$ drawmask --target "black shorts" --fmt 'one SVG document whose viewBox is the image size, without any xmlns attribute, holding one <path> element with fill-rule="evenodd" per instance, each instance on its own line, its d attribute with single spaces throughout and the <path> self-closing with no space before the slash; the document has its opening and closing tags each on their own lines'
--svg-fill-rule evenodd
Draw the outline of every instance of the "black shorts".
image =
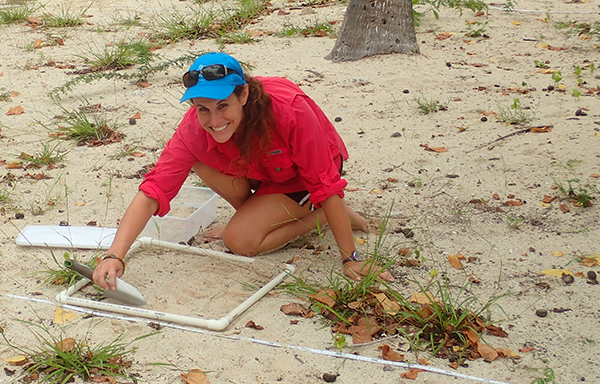
<svg viewBox="0 0 600 384">
<path fill-rule="evenodd" d="M 293 200 L 297 202 L 300 206 L 303 206 L 309 202 L 310 202 L 310 193 L 306 190 L 302 191 L 288 193 L 284 194 L 289 197 Z M 341 154 L 340 156 L 340 167 L 338 171 L 340 175 L 341 176 L 343 172 L 343 158 Z M 314 210 L 314 205 L 313 207 L 311 203 L 311 211 Z"/>
</svg>

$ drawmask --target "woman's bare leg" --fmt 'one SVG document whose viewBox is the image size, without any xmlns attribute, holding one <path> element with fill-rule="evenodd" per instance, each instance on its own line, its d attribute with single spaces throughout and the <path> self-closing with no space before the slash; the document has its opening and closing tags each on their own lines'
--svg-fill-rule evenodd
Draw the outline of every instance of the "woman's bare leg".
<svg viewBox="0 0 600 384">
<path fill-rule="evenodd" d="M 223 239 L 226 246 L 235 253 L 252 256 L 277 249 L 291 241 L 327 223 L 327 219 L 322 209 L 310 211 L 309 205 L 301 206 L 285 195 L 281 194 L 253 196 L 236 212 L 226 227 Z M 364 219 L 346 205 L 352 226 L 356 229 L 366 230 L 366 223 Z"/>
<path fill-rule="evenodd" d="M 193 170 L 207 186 L 227 201 L 237 210 L 241 205 L 245 203 L 252 194 L 249 181 L 245 178 L 238 178 L 226 175 L 208 166 L 201 163 L 198 163 L 193 166 Z"/>
</svg>

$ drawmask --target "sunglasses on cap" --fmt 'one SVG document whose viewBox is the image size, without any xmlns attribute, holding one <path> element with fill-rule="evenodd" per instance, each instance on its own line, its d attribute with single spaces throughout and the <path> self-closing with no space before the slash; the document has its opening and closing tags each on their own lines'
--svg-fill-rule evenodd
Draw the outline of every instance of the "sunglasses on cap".
<svg viewBox="0 0 600 384">
<path fill-rule="evenodd" d="M 183 76 L 183 83 L 186 88 L 189 88 L 194 86 L 198 83 L 199 77 L 201 74 L 205 80 L 209 81 L 222 79 L 229 74 L 236 74 L 242 76 L 237 71 L 227 67 L 221 64 L 212 64 L 214 65 L 209 65 L 199 70 L 193 70 L 186 72 Z"/>
</svg>

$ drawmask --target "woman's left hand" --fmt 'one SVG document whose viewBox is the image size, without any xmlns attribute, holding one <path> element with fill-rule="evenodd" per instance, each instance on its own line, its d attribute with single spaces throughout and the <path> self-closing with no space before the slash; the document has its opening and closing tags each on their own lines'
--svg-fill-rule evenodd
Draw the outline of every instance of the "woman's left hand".
<svg viewBox="0 0 600 384">
<path fill-rule="evenodd" d="M 368 275 L 378 275 L 378 278 L 390 282 L 396 281 L 389 271 L 383 269 L 374 264 L 375 259 L 370 259 L 363 261 L 350 261 L 345 264 L 343 271 L 346 276 L 354 280 L 360 280 L 364 277 Z"/>
</svg>

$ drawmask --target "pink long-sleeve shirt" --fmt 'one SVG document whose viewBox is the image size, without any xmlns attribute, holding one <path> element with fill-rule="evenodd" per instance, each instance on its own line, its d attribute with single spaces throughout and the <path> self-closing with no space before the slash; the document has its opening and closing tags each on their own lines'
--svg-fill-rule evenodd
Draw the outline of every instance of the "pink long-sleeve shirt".
<svg viewBox="0 0 600 384">
<path fill-rule="evenodd" d="M 310 200 L 316 206 L 329 197 L 335 195 L 344 196 L 343 189 L 348 183 L 339 175 L 340 157 L 347 159 L 348 153 L 342 139 L 322 110 L 294 83 L 284 78 L 266 77 L 258 77 L 265 90 L 271 97 L 276 122 L 272 134 L 272 145 L 267 154 L 250 162 L 245 175 L 240 175 L 236 166 L 240 153 L 234 143 L 230 140 L 224 143 L 217 143 L 210 134 L 203 129 L 198 120 L 196 110 L 193 106 L 187 111 L 173 137 L 169 140 L 156 165 L 145 177 L 139 189 L 159 203 L 156 215 L 163 216 L 170 210 L 170 202 L 176 195 L 185 181 L 194 164 L 200 162 L 228 175 L 241 176 L 261 181 L 260 186 L 255 193 L 258 195 L 295 192 L 306 190 L 310 193 Z"/>
</svg>

